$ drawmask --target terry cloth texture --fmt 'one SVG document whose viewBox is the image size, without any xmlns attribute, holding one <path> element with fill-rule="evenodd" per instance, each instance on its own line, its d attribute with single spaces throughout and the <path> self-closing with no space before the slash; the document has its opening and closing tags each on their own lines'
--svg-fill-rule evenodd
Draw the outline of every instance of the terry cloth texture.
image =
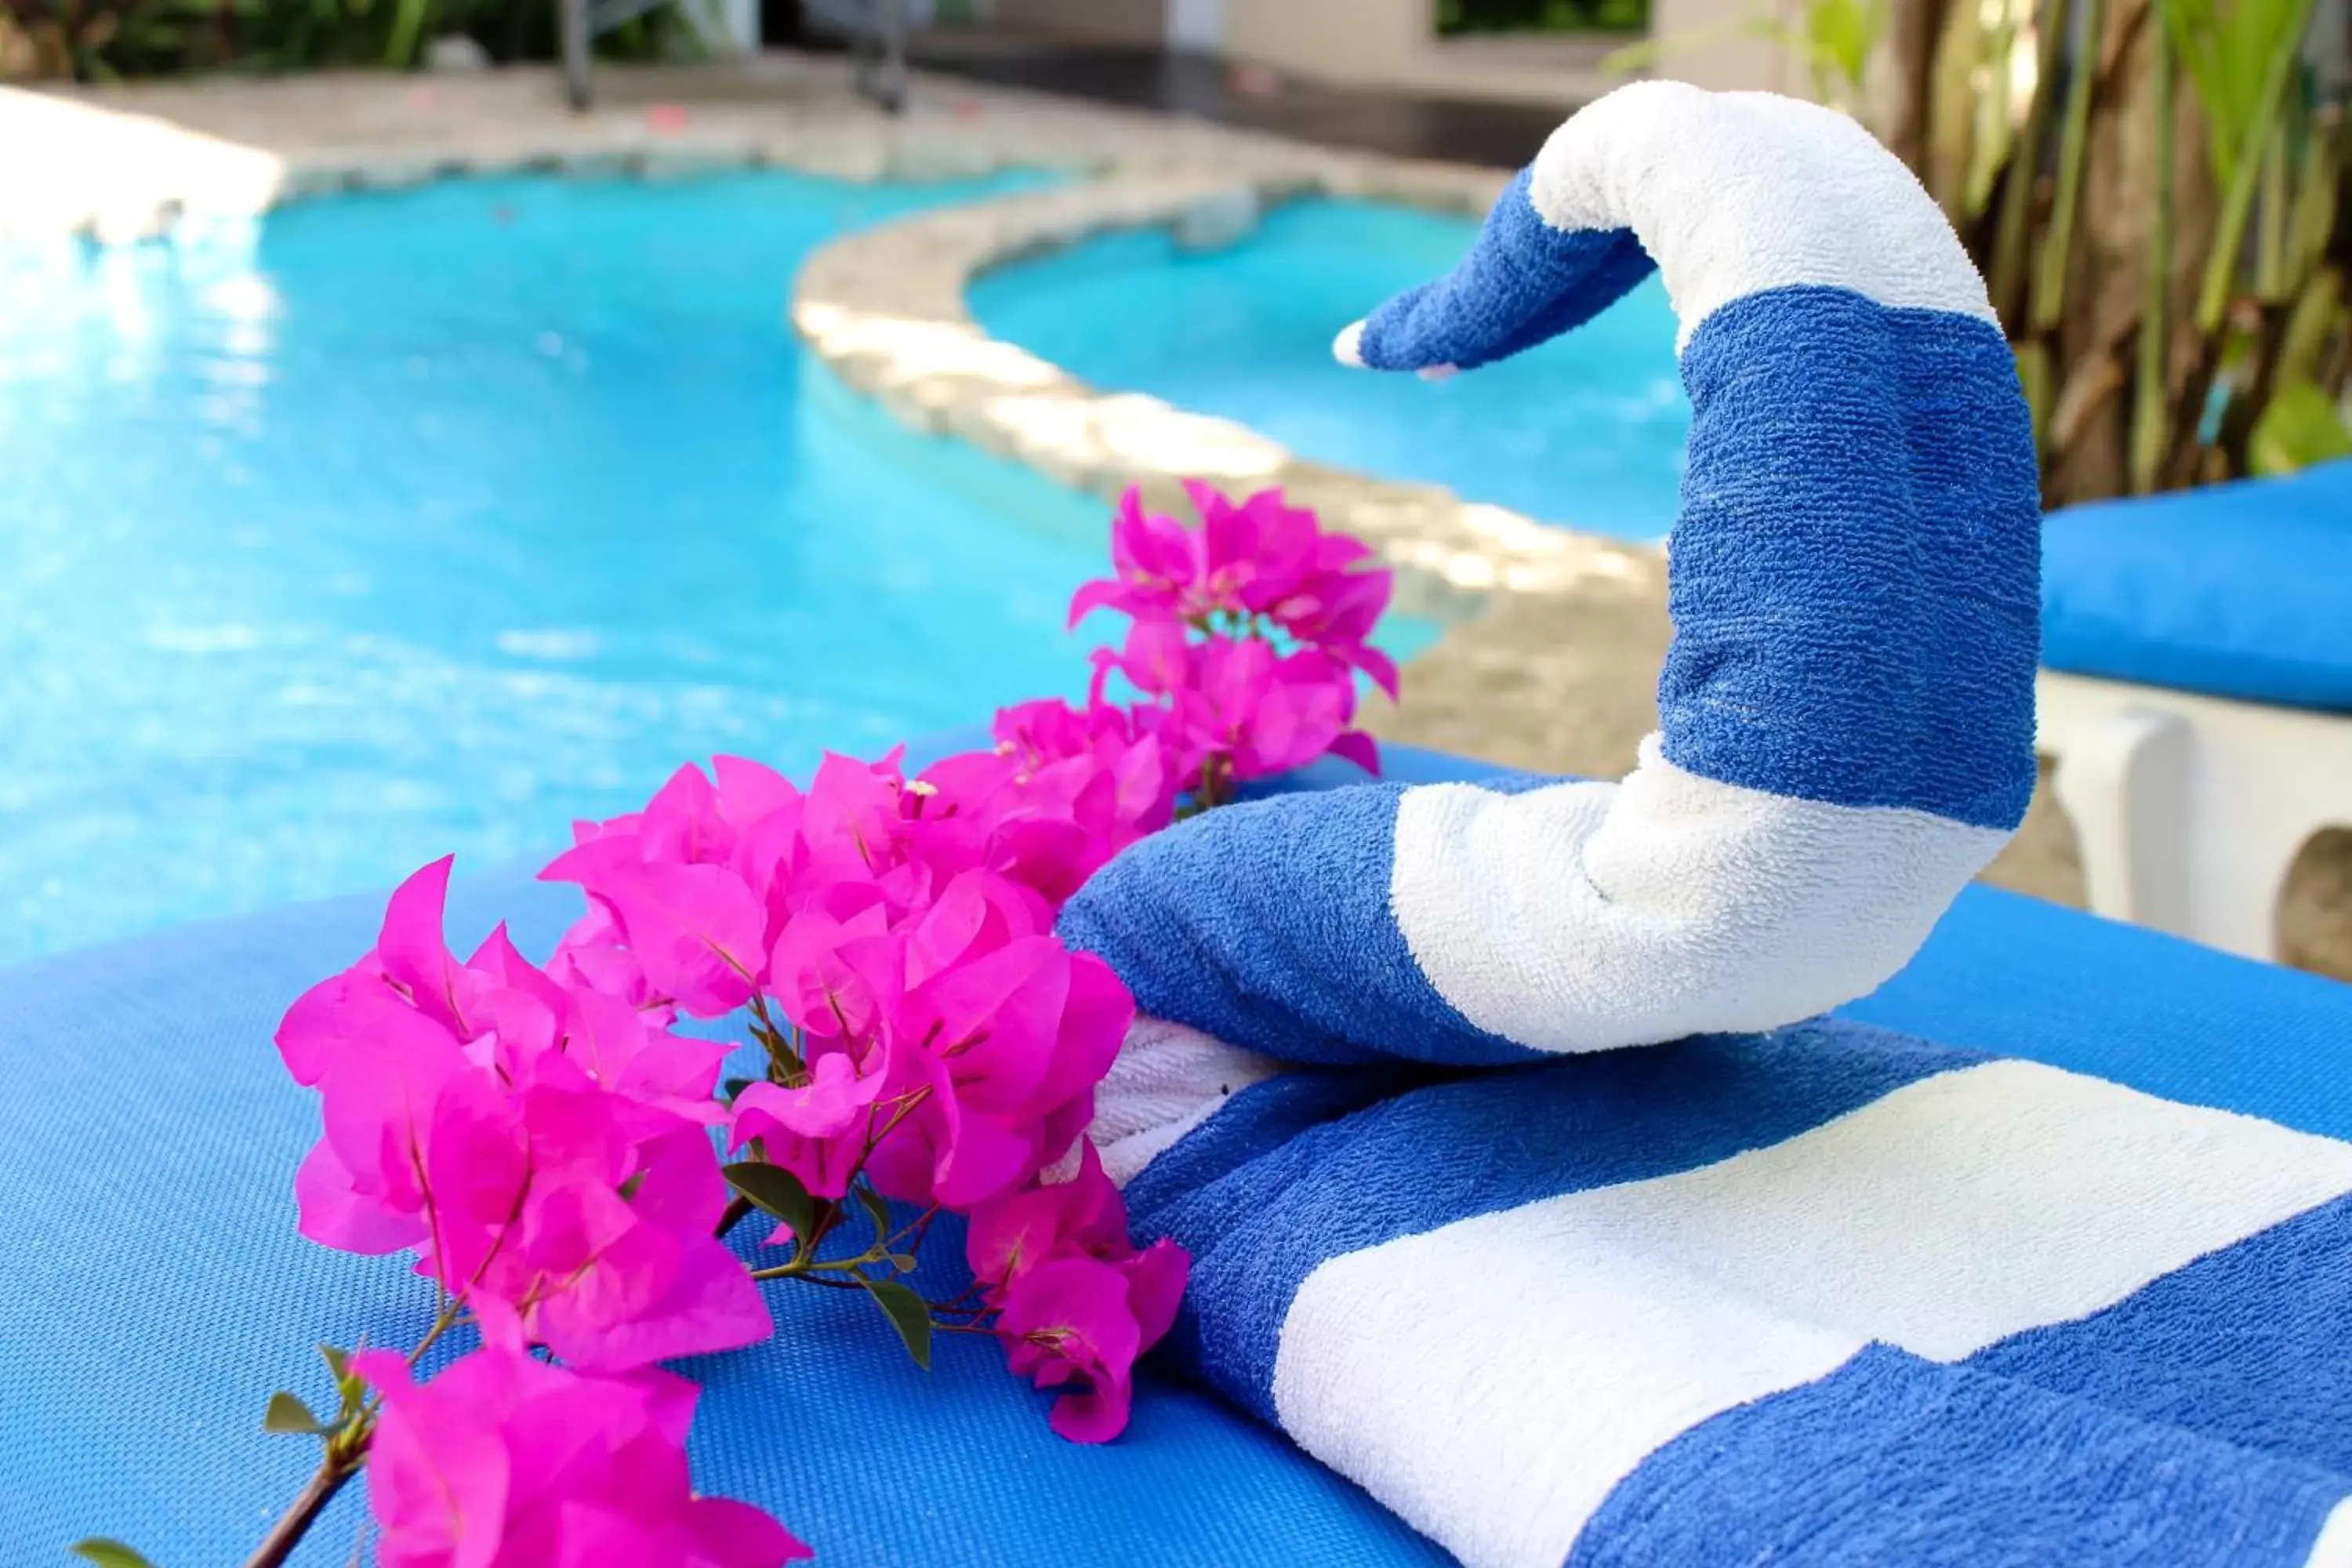
<svg viewBox="0 0 2352 1568">
<path fill-rule="evenodd" d="M 1475 1568 L 1556 1568 L 1559 1564 L 1863 1563 L 2289 1565 L 2311 1562 L 2352 1477 L 2352 1144 L 2080 1076 L 1832 1018 L 1783 1029 L 1449 1076 L 1425 1068 L 1298 1068 L 1237 1091 L 1129 1184 L 1138 1231 L 1177 1237 L 1196 1258 L 1172 1352 L 1212 1386 L 1278 1426 Z"/>
<path fill-rule="evenodd" d="M 1675 637 L 1660 679 L 1661 727 L 1622 782 L 1366 786 L 1349 795 L 1211 813 L 1136 847 L 1096 879 L 1065 911 L 1064 935 L 1113 963 L 1148 1013 L 1256 1052 L 1326 1066 L 1403 1057 L 1478 1066 L 1791 1024 L 1867 994 L 1909 960 L 1942 910 L 2014 830 L 2032 791 L 2039 520 L 2034 452 L 2011 359 L 1965 251 L 1910 174 L 1845 116 L 1784 99 L 1644 82 L 1614 92 L 1566 122 L 1503 196 L 1455 271 L 1392 300 L 1339 337 L 1340 357 L 1391 371 L 1487 363 L 1591 319 L 1657 265 L 1682 321 L 1682 369 L 1695 411 L 1683 507 L 1668 545 Z"/>
<path fill-rule="evenodd" d="M 1129 851 L 1069 906 L 1065 932 L 1114 963 L 1149 1012 L 1101 1105 L 1129 1151 L 1154 1113 L 1182 1108 L 1128 1181 L 1137 1226 L 1185 1244 L 1196 1265 L 1171 1353 L 1475 1568 L 1743 1563 L 2299 1564 L 2352 1553 L 2352 1143 L 2070 1070 L 2049 1033 L 2005 1056 L 1958 1030 L 1944 1044 L 1824 1013 L 1897 973 L 2021 816 L 2031 787 L 2038 540 L 2033 459 L 2011 361 L 1958 244 L 1909 174 L 1847 119 L 1788 100 L 1644 83 L 1576 116 L 1505 195 L 1463 266 L 1341 334 L 1341 357 L 1389 370 L 1486 363 L 1589 318 L 1657 260 L 1679 312 L 1695 420 L 1684 509 L 1668 548 L 1675 638 L 1660 682 L 1661 727 L 1623 782 L 1395 783 L 1217 812 Z M 2071 1017 L 2067 1050 L 2114 1056 L 2097 1016 Z M 2083 972 L 2074 985 L 2116 1007 L 2120 1039 L 2137 1004 Z M 2180 1077 L 2179 1058 L 2158 1052 L 2117 1073 Z"/>
</svg>

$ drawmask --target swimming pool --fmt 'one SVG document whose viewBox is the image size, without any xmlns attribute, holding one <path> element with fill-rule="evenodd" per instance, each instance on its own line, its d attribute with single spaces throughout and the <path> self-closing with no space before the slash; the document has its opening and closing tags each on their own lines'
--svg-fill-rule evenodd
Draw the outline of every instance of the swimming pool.
<svg viewBox="0 0 2352 1568">
<path fill-rule="evenodd" d="M 669 184 L 499 179 L 289 207 L 245 244 L 112 250 L 0 276 L 0 961 L 307 896 L 379 886 L 448 849 L 471 865 L 563 843 L 568 818 L 626 810 L 685 759 L 732 751 L 803 768 L 826 746 L 866 754 L 1029 696 L 1084 690 L 1084 644 L 1062 631 L 1068 593 L 1102 566 L 1107 509 L 970 452 L 904 434 L 803 362 L 783 315 L 793 271 L 807 249 L 852 225 L 1034 181 L 878 189 L 761 172 Z"/>
<path fill-rule="evenodd" d="M 983 275 L 971 289 L 971 309 L 985 327 L 1105 389 L 1147 392 L 1183 408 L 1230 416 L 1313 458 L 1391 478 L 1430 482 L 1549 521 L 1632 542 L 1664 538 L 1675 516 L 1690 411 L 1675 368 L 1674 318 L 1655 277 L 1584 329 L 1511 361 L 1438 383 L 1347 370 L 1329 358 L 1332 335 L 1392 293 L 1449 269 L 1472 242 L 1476 222 L 1380 204 L 1318 198 L 1280 206 L 1237 245 L 1210 252 L 1185 252 L 1164 229 L 1111 235 Z"/>
</svg>

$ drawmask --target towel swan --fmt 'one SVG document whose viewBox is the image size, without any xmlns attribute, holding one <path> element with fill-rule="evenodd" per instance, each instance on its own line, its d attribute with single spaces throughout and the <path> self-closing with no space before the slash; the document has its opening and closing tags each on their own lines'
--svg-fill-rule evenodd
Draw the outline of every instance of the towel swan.
<svg viewBox="0 0 2352 1568">
<path fill-rule="evenodd" d="M 1681 510 L 1667 547 L 1674 637 L 1659 681 L 1660 724 L 1622 781 L 1363 787 L 1222 808 L 1142 842 L 1100 872 L 1065 911 L 1065 939 L 1111 962 L 1148 1016 L 1265 1057 L 1331 1066 L 1389 1058 L 1479 1066 L 1789 1025 L 1869 993 L 1907 962 L 1958 890 L 1992 858 L 2021 822 L 2032 788 L 2039 517 L 2035 453 L 2011 359 L 1979 276 L 1936 205 L 1902 164 L 1847 117 L 1792 100 L 1645 81 L 1612 92 L 1564 123 L 1498 200 L 1470 252 L 1450 274 L 1395 297 L 1338 338 L 1341 360 L 1379 370 L 1475 369 L 1576 328 L 1658 268 L 1678 317 L 1681 370 L 1694 409 Z"/>
</svg>

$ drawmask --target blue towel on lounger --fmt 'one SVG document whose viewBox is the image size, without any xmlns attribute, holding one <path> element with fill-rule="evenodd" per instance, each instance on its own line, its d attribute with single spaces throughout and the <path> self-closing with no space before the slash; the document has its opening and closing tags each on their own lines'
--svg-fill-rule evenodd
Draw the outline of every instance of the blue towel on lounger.
<svg viewBox="0 0 2352 1568">
<path fill-rule="evenodd" d="M 1465 261 L 1340 335 L 1340 357 L 1380 369 L 1473 368 L 1576 326 L 1658 264 L 1683 323 L 1683 370 L 1696 412 L 1683 511 L 1668 546 L 1675 637 L 1660 682 L 1661 725 L 1626 780 L 1361 787 L 1221 810 L 1130 849 L 1068 907 L 1065 934 L 1114 962 L 1148 1012 L 1105 1088 L 1094 1135 L 1142 1234 L 1175 1236 L 1197 1260 L 1173 1353 L 1475 1568 L 1743 1563 L 2282 1564 L 2352 1560 L 2352 1144 L 1822 1015 L 1893 975 L 2019 822 L 2032 789 L 2038 526 L 2032 447 L 2010 353 L 1959 243 L 1909 174 L 1847 119 L 1778 98 L 1646 83 L 1613 94 L 1566 123 L 1501 200 Z"/>
</svg>

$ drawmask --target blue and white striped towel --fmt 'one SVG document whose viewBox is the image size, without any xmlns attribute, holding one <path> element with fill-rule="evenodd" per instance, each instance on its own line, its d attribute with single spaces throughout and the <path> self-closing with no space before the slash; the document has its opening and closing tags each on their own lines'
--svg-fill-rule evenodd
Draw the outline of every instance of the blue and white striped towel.
<svg viewBox="0 0 2352 1568">
<path fill-rule="evenodd" d="M 1143 1235 L 1174 1235 L 1197 1258 L 1174 1353 L 1476 1568 L 1615 1563 L 2352 1563 L 2352 1145 L 1817 1016 L 1882 984 L 2018 825 L 2032 788 L 2039 532 L 2034 455 L 2011 357 L 1964 251 L 1913 178 L 1850 121 L 1790 100 L 1651 83 L 1622 89 L 1568 121 L 1500 201 L 1465 262 L 1340 335 L 1340 357 L 1381 369 L 1474 368 L 1580 324 L 1658 266 L 1678 312 L 1695 426 L 1669 576 L 1676 635 L 1660 681 L 1661 728 L 1623 782 L 1361 787 L 1223 809 L 1135 847 L 1072 901 L 1064 934 L 1114 963 L 1148 1013 L 1106 1086 L 1094 1134 Z"/>
</svg>

